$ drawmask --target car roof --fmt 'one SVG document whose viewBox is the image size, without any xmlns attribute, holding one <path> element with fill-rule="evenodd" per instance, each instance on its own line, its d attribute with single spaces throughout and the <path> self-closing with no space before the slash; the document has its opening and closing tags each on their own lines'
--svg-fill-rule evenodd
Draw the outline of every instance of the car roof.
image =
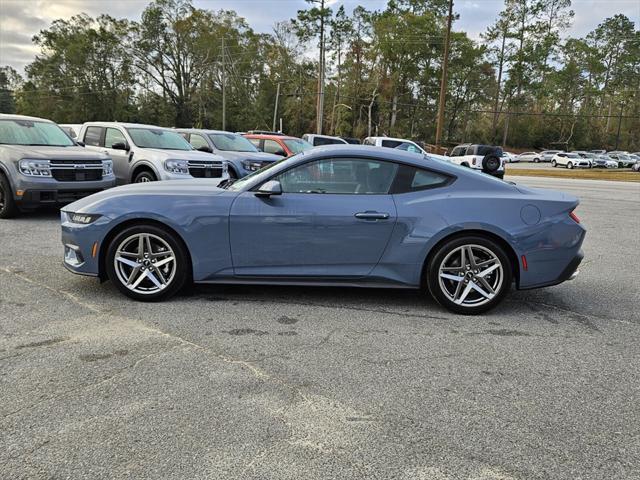
<svg viewBox="0 0 640 480">
<path fill-rule="evenodd" d="M 414 140 L 396 137 L 380 136 L 370 136 L 372 137 L 367 137 L 367 139 L 377 139 L 388 140 L 406 142 L 416 143 Z"/>
<path fill-rule="evenodd" d="M 56 123 L 52 121 L 51 120 L 37 117 L 28 116 L 12 114 L 0 114 L 0 119 L 3 120 L 22 120 L 41 121 L 43 122 Z"/>
<path fill-rule="evenodd" d="M 218 130 L 207 129 L 185 128 L 176 128 L 175 130 L 178 132 L 196 133 L 211 134 L 226 134 L 242 136 L 238 133 L 228 131 Z"/>
<path fill-rule="evenodd" d="M 295 139 L 300 140 L 300 138 L 291 136 L 284 135 L 262 134 L 254 134 L 246 133 L 248 134 L 243 134 L 243 136 L 248 137 L 259 139 L 271 139 L 275 140 L 280 139 L 284 140 L 285 139 Z"/>
<path fill-rule="evenodd" d="M 135 123 L 113 122 L 107 122 L 94 121 L 90 122 L 85 122 L 84 125 L 91 126 L 103 126 L 107 127 L 112 126 L 117 126 L 127 128 L 147 128 L 160 129 L 172 131 L 175 130 L 168 127 L 164 127 L 156 125 L 143 124 Z"/>
</svg>

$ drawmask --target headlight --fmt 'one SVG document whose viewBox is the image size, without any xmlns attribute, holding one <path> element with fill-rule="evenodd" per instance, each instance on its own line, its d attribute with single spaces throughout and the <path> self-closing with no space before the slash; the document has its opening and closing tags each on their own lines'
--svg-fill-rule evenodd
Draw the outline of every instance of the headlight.
<svg viewBox="0 0 640 480">
<path fill-rule="evenodd" d="M 103 170 L 102 175 L 105 176 L 109 175 L 113 173 L 113 164 L 112 160 L 103 160 L 102 167 L 103 165 Z"/>
<path fill-rule="evenodd" d="M 98 214 L 92 214 L 72 213 L 68 213 L 68 217 L 69 221 L 73 223 L 82 224 L 86 225 L 92 223 L 102 216 Z"/>
<path fill-rule="evenodd" d="M 248 160 L 246 160 L 242 162 L 244 168 L 248 171 L 256 171 L 262 168 L 262 166 L 261 162 L 252 161 Z"/>
<path fill-rule="evenodd" d="M 23 159 L 19 161 L 19 168 L 20 172 L 24 175 L 30 176 L 47 177 L 51 177 L 51 171 L 50 164 L 49 160 L 41 160 Z"/>
<path fill-rule="evenodd" d="M 185 174 L 189 174 L 188 161 L 184 160 L 166 160 L 164 163 L 165 170 L 171 173 Z"/>
</svg>

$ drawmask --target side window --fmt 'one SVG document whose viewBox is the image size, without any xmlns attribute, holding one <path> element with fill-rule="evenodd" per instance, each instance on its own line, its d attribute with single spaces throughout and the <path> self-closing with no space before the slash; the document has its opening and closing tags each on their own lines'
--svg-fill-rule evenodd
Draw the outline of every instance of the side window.
<svg viewBox="0 0 640 480">
<path fill-rule="evenodd" d="M 392 193 L 405 193 L 429 189 L 439 187 L 446 185 L 451 182 L 451 177 L 444 174 L 432 171 L 406 165 L 401 165 L 397 177 L 392 189 Z"/>
<path fill-rule="evenodd" d="M 455 157 L 459 155 L 460 151 L 460 147 L 456 147 L 451 151 L 450 156 L 451 157 Z"/>
<path fill-rule="evenodd" d="M 277 155 L 286 156 L 286 153 L 282 146 L 277 142 L 273 140 L 268 139 L 264 139 L 264 151 L 268 153 L 277 154 Z"/>
<path fill-rule="evenodd" d="M 261 140 L 260 139 L 252 138 L 248 138 L 248 139 L 256 148 L 261 149 L 260 144 Z"/>
<path fill-rule="evenodd" d="M 201 135 L 197 134 L 191 134 L 190 138 L 190 142 L 192 146 L 196 149 L 203 147 L 209 147 L 208 143 L 207 142 Z"/>
<path fill-rule="evenodd" d="M 112 148 L 113 145 L 117 143 L 122 143 L 126 145 L 128 144 L 124 136 L 118 129 L 112 128 L 107 128 L 105 135 L 105 148 Z"/>
<path fill-rule="evenodd" d="M 402 144 L 404 142 L 392 140 L 382 140 L 381 145 L 384 147 L 394 148 Z"/>
<path fill-rule="evenodd" d="M 89 146 L 103 146 L 102 141 L 103 131 L 103 127 L 91 126 L 86 129 L 84 137 L 84 143 Z"/>
<path fill-rule="evenodd" d="M 373 139 L 369 138 L 365 138 L 364 142 L 363 140 L 363 145 L 366 145 L 375 146 L 375 141 Z"/>
<path fill-rule="evenodd" d="M 473 145 L 469 146 L 468 146 L 466 150 L 465 155 L 475 155 L 474 150 L 475 152 L 475 146 Z"/>
<path fill-rule="evenodd" d="M 283 192 L 288 193 L 356 194 L 388 194 L 395 177 L 398 165 L 394 163 L 368 159 L 325 159 L 304 164 L 293 168 L 281 174 L 277 178 L 281 184 Z"/>
</svg>

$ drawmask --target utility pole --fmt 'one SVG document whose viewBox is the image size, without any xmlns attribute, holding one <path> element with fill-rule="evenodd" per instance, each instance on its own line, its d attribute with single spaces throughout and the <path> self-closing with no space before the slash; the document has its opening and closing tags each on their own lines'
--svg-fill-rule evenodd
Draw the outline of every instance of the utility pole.
<svg viewBox="0 0 640 480">
<path fill-rule="evenodd" d="M 320 0 L 320 50 L 319 61 L 318 84 L 317 112 L 316 127 L 317 134 L 322 134 L 323 122 L 324 94 L 324 57 L 325 53 L 324 51 L 325 47 L 324 42 L 324 16 L 325 0 Z"/>
<path fill-rule="evenodd" d="M 226 93 L 225 89 L 226 85 L 226 74 L 225 59 L 226 55 L 225 50 L 225 40 L 223 35 L 221 41 L 222 59 L 221 63 L 222 73 L 222 131 L 226 130 Z"/>
<path fill-rule="evenodd" d="M 445 39 L 443 65 L 442 70 L 440 92 L 437 120 L 435 146 L 436 144 L 436 151 L 440 145 L 443 127 L 447 81 L 447 74 L 449 57 L 450 35 L 452 23 L 452 18 L 453 0 L 449 0 L 449 5 L 446 34 Z"/>
<path fill-rule="evenodd" d="M 276 131 L 276 126 L 278 110 L 278 106 L 280 93 L 281 82 L 277 82 L 277 91 L 276 95 L 274 111 L 273 120 L 272 131 Z"/>
<path fill-rule="evenodd" d="M 623 115 L 624 103 L 621 103 L 620 107 L 620 111 L 618 121 L 617 133 L 616 138 L 615 150 L 618 150 L 619 146 L 620 135 L 621 129 L 621 124 Z"/>
</svg>

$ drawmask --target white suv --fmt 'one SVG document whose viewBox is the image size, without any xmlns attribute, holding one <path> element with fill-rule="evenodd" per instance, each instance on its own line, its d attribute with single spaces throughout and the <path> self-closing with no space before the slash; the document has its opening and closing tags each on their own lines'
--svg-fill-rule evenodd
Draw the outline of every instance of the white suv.
<svg viewBox="0 0 640 480">
<path fill-rule="evenodd" d="M 78 138 L 88 149 L 103 152 L 109 155 L 113 161 L 113 168 L 118 184 L 136 183 L 163 180 L 170 180 L 196 178 L 213 178 L 221 181 L 229 178 L 227 164 L 222 157 L 196 150 L 178 133 L 170 129 L 150 125 L 110 122 L 90 122 L 83 125 Z"/>
<path fill-rule="evenodd" d="M 592 168 L 592 163 L 588 158 L 584 158 L 577 153 L 559 152 L 561 153 L 557 153 L 552 157 L 551 162 L 552 167 L 564 166 L 568 169 L 577 168 Z"/>
<path fill-rule="evenodd" d="M 314 134 L 304 134 L 301 138 L 314 146 L 318 146 L 334 144 L 347 144 L 347 142 L 341 138 L 333 136 Z"/>
<path fill-rule="evenodd" d="M 503 153 L 501 147 L 487 145 L 473 144 L 464 144 L 454 147 L 449 155 L 451 161 L 456 164 L 481 171 L 500 178 L 504 178 L 504 161 L 502 155 Z"/>
</svg>

